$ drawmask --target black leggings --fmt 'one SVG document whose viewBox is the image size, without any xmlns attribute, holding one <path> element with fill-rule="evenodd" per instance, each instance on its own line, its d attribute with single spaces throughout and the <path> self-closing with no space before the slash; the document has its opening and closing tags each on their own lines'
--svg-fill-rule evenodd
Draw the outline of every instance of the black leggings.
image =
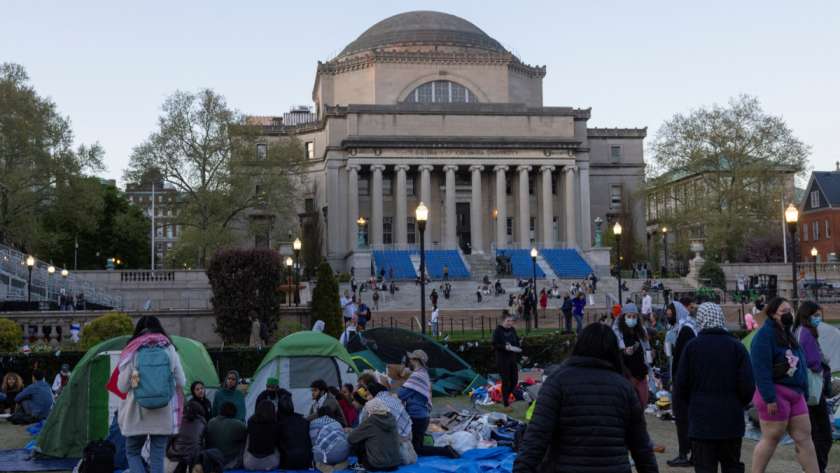
<svg viewBox="0 0 840 473">
<path fill-rule="evenodd" d="M 830 421 L 825 397 L 823 396 L 819 404 L 815 406 L 808 406 L 810 420 L 811 422 L 812 438 L 815 448 L 820 471 L 824 471 L 828 464 L 828 456 L 833 442 Z"/>
<path fill-rule="evenodd" d="M 444 447 L 425 446 L 424 441 L 425 433 L 431 420 L 428 418 L 411 418 L 412 426 L 412 445 L 415 451 L 418 456 L 443 456 L 447 457 L 451 456 L 451 452 L 448 448 Z"/>
<path fill-rule="evenodd" d="M 509 404 L 510 395 L 513 393 L 518 382 L 518 368 L 515 362 L 507 363 L 499 366 L 499 370 L 502 384 L 502 402 L 506 408 Z"/>
</svg>

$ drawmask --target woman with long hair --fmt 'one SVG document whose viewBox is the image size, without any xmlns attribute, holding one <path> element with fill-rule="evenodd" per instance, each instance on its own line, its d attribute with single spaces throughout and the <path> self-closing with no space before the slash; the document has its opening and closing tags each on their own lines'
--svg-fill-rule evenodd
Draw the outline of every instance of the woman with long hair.
<svg viewBox="0 0 840 473">
<path fill-rule="evenodd" d="M 257 404 L 253 415 L 247 421 L 247 438 L 243 458 L 244 468 L 248 470 L 261 471 L 268 471 L 276 469 L 280 463 L 280 456 L 276 446 L 278 431 L 274 403 L 269 400 L 263 400 Z"/>
<path fill-rule="evenodd" d="M 190 401 L 195 401 L 199 403 L 204 410 L 203 415 L 207 423 L 211 419 L 212 409 L 211 401 L 207 398 L 205 384 L 201 381 L 194 381 L 190 387 L 191 398 Z"/>
<path fill-rule="evenodd" d="M 593 471 L 631 471 L 628 453 L 632 456 L 636 471 L 640 473 L 659 472 L 646 427 L 643 410 L 631 384 L 623 375 L 622 357 L 617 338 L 609 326 L 602 324 L 589 324 L 580 334 L 570 357 L 546 379 L 539 393 L 533 418 L 526 431 L 512 473 L 581 471 L 581 466 L 586 465 Z"/>
<path fill-rule="evenodd" d="M 806 399 L 808 386 L 805 354 L 792 332 L 794 320 L 791 304 L 785 298 L 773 298 L 765 307 L 766 321 L 755 334 L 751 346 L 751 358 L 757 389 L 752 400 L 758 412 L 762 436 L 753 453 L 752 473 L 764 472 L 780 440 L 787 431 L 795 442 L 798 461 L 806 473 L 818 473 L 819 468 L 811 435 L 811 426 Z"/>
<path fill-rule="evenodd" d="M 180 359 L 171 340 L 156 317 L 144 316 L 138 321 L 133 335 L 122 351 L 116 368 L 108 385 L 108 389 L 122 399 L 119 409 L 118 420 L 121 431 L 126 438 L 126 452 L 129 466 L 132 471 L 143 471 L 145 467 L 140 453 L 148 437 L 150 441 L 150 473 L 163 473 L 165 449 L 168 439 L 179 431 L 183 401 L 183 391 L 186 380 Z M 172 388 L 171 398 L 161 406 L 158 398 L 165 394 L 157 389 L 165 385 L 162 376 L 167 376 Z M 169 373 L 160 372 L 158 363 L 163 355 L 168 361 Z M 155 381 L 144 385 L 148 375 Z M 134 395 L 140 393 L 139 398 Z"/>
<path fill-rule="evenodd" d="M 648 377 L 649 369 L 646 353 L 651 349 L 647 333 L 640 320 L 640 314 L 635 304 L 629 303 L 623 306 L 621 315 L 613 326 L 618 346 L 622 353 L 622 360 L 627 374 L 637 393 L 641 405 L 644 410 L 647 406 L 649 397 Z"/>
<path fill-rule="evenodd" d="M 4 375 L 0 389 L 0 391 L 5 395 L 6 399 L 0 402 L 0 413 L 13 413 L 15 409 L 15 398 L 24 389 L 24 383 L 22 377 L 18 374 L 14 372 L 9 372 Z"/>
<path fill-rule="evenodd" d="M 822 307 L 816 303 L 809 300 L 801 303 L 797 311 L 794 326 L 794 335 L 800 344 L 805 355 L 805 363 L 809 371 L 808 377 L 822 379 L 823 389 L 818 393 L 809 393 L 809 399 L 818 399 L 818 403 L 808 402 L 808 408 L 811 425 L 811 434 L 820 471 L 825 471 L 828 461 L 828 456 L 833 443 L 832 432 L 826 398 L 831 385 L 831 371 L 825 360 L 819 343 L 818 332 L 818 327 L 822 322 Z M 809 383 L 809 387 L 813 385 Z"/>
</svg>

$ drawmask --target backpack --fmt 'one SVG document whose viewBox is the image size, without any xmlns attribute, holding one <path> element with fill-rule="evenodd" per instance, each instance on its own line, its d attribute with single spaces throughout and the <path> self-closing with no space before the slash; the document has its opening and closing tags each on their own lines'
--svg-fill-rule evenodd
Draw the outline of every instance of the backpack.
<svg viewBox="0 0 840 473">
<path fill-rule="evenodd" d="M 115 470 L 114 457 L 116 450 L 114 444 L 106 440 L 96 440 L 91 442 L 83 449 L 83 458 L 81 463 L 78 468 L 79 473 L 111 473 Z"/>
<path fill-rule="evenodd" d="M 139 384 L 134 390 L 134 400 L 142 407 L 148 409 L 158 409 L 168 405 L 174 393 L 174 381 L 168 352 L 166 348 L 158 346 L 140 348 L 135 355 L 135 368 L 139 373 Z"/>
</svg>

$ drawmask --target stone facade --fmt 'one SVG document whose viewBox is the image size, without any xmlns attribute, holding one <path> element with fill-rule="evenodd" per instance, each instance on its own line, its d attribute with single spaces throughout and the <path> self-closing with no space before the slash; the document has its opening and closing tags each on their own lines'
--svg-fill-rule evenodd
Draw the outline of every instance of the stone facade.
<svg viewBox="0 0 840 473">
<path fill-rule="evenodd" d="M 590 249 L 593 239 L 592 221 L 597 217 L 610 220 L 610 189 L 619 188 L 628 199 L 637 194 L 644 180 L 643 141 L 647 129 L 588 129 L 591 109 L 543 106 L 541 85 L 547 68 L 527 65 L 470 22 L 453 16 L 434 12 L 411 12 L 388 18 L 370 28 L 335 58 L 319 64 L 312 95 L 318 120 L 293 127 L 278 122 L 263 126 L 266 144 L 294 135 L 304 143 L 311 164 L 303 181 L 305 190 L 300 206 L 319 209 L 324 217 L 324 251 L 333 267 L 341 271 L 352 265 L 353 256 L 373 248 L 405 248 L 420 242 L 413 216 L 420 200 L 430 208 L 430 219 L 426 232 L 427 248 L 461 249 L 465 252 L 493 254 L 497 248 L 562 247 Z M 638 222 L 643 220 L 643 201 L 627 203 Z M 357 222 L 361 216 L 366 223 L 360 228 Z"/>
</svg>

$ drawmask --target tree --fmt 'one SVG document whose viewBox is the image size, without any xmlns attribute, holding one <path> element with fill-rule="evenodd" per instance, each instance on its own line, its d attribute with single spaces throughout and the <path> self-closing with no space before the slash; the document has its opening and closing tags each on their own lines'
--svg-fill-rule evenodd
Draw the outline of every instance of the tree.
<svg viewBox="0 0 840 473">
<path fill-rule="evenodd" d="M 83 327 L 80 340 L 81 348 L 87 350 L 101 342 L 115 337 L 133 334 L 134 326 L 131 319 L 127 314 L 118 312 L 109 312 L 108 314 L 98 317 Z"/>
<path fill-rule="evenodd" d="M 724 271 L 716 261 L 709 259 L 704 262 L 699 271 L 699 278 L 702 280 L 708 280 L 711 287 L 719 288 L 725 290 L 726 288 L 726 280 Z"/>
<path fill-rule="evenodd" d="M 125 177 L 127 181 L 136 182 L 151 169 L 159 170 L 163 179 L 179 191 L 181 198 L 177 221 L 184 231 L 177 254 L 195 255 L 197 266 L 204 267 L 208 256 L 231 240 L 233 227 L 248 227 L 239 221 L 247 209 L 259 209 L 275 216 L 275 234 L 289 230 L 296 193 L 295 178 L 303 162 L 303 148 L 296 139 L 276 140 L 266 147 L 264 156 L 257 153 L 257 144 L 266 144 L 261 128 L 247 124 L 242 116 L 228 107 L 224 97 L 207 88 L 196 93 L 177 91 L 164 102 L 156 131 L 134 150 Z"/>
<path fill-rule="evenodd" d="M 216 320 L 216 330 L 225 342 L 247 343 L 251 328 L 250 316 L 253 312 L 271 331 L 276 324 L 280 306 L 279 284 L 283 281 L 283 269 L 281 259 L 277 252 L 267 249 L 231 249 L 219 251 L 213 256 L 207 269 L 207 274 L 213 293 L 211 301 Z"/>
<path fill-rule="evenodd" d="M 323 244 L 322 229 L 320 214 L 317 210 L 307 213 L 302 228 L 302 241 L 306 242 L 302 248 L 302 264 L 304 271 L 304 278 L 311 279 L 318 269 L 323 258 L 323 252 L 322 248 Z"/>
<path fill-rule="evenodd" d="M 333 274 L 332 267 L 323 259 L 318 268 L 316 286 L 313 291 L 312 295 L 311 312 L 313 320 L 322 320 L 325 324 L 325 328 L 324 332 L 337 338 L 341 335 L 343 329 L 341 309 L 339 301 L 339 289 L 338 284 Z"/>
<path fill-rule="evenodd" d="M 39 96 L 29 82 L 29 77 L 22 66 L 4 62 L 0 67 L 0 145 L 0 242 L 28 249 L 35 244 L 38 237 L 43 235 L 39 226 L 43 209 L 55 201 L 63 187 L 86 172 L 101 171 L 103 151 L 99 145 L 73 147 L 73 136 L 69 120 L 58 113 L 52 100 Z"/>
<path fill-rule="evenodd" d="M 696 234 L 705 238 L 706 252 L 722 260 L 734 260 L 754 229 L 766 227 L 771 222 L 779 222 L 781 215 L 781 199 L 792 199 L 792 176 L 804 171 L 809 148 L 796 138 L 782 118 L 765 113 L 756 98 L 744 95 L 730 100 L 727 107 L 716 105 L 695 110 L 687 114 L 677 114 L 660 128 L 653 144 L 654 165 L 652 187 L 674 181 L 675 176 L 700 176 L 688 186 L 676 188 L 667 198 L 674 209 L 662 222 L 673 228 L 693 229 Z"/>
</svg>

